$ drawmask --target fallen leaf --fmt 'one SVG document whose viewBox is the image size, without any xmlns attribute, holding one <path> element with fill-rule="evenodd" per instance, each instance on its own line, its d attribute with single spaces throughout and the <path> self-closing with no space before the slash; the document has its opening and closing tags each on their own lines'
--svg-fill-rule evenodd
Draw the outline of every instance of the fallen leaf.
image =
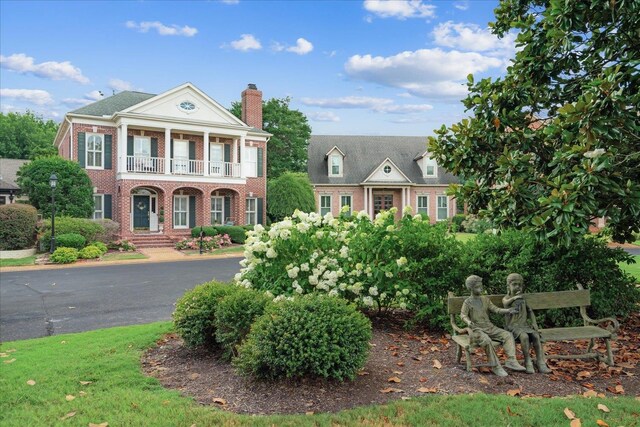
<svg viewBox="0 0 640 427">
<path fill-rule="evenodd" d="M 515 396 L 520 395 L 522 390 L 520 388 L 518 389 L 511 389 L 506 392 L 507 395 L 511 396 Z"/>
<path fill-rule="evenodd" d="M 597 397 L 598 395 L 599 394 L 595 391 L 593 390 L 589 390 L 585 392 L 584 391 L 583 396 L 589 398 L 593 397 Z"/>
<path fill-rule="evenodd" d="M 598 404 L 597 407 L 600 410 L 609 414 L 610 410 L 606 405 L 602 404 Z"/>
<path fill-rule="evenodd" d="M 80 384 L 83 385 L 87 385 L 92 383 L 92 381 L 80 381 Z"/>
<path fill-rule="evenodd" d="M 193 373 L 188 377 L 192 380 L 198 379 L 197 378 L 201 375 L 197 373 Z"/>
<path fill-rule="evenodd" d="M 309 411 L 304 414 L 310 416 L 315 414 L 314 413 L 313 411 Z"/>
<path fill-rule="evenodd" d="M 421 393 L 437 393 L 437 388 L 433 387 L 433 388 L 422 387 L 417 389 L 417 391 Z"/>
<path fill-rule="evenodd" d="M 486 377 L 482 376 L 481 375 L 478 379 L 480 383 L 487 384 L 488 386 L 489 382 L 488 379 Z"/>
<path fill-rule="evenodd" d="M 33 386 L 37 383 L 33 380 L 28 380 L 26 383 L 31 386 Z"/>
<path fill-rule="evenodd" d="M 368 374 L 370 373 L 365 371 L 361 371 L 357 373 L 357 375 L 362 376 L 370 375 Z"/>
<path fill-rule="evenodd" d="M 400 375 L 404 372 L 401 371 L 393 371 L 394 374 Z"/>
<path fill-rule="evenodd" d="M 600 419 L 599 418 L 596 422 L 598 426 L 605 427 L 609 427 L 609 425 L 604 421 Z"/>
<path fill-rule="evenodd" d="M 75 396 L 71 395 L 66 395 L 65 398 L 67 401 L 71 401 L 75 399 Z"/>
<path fill-rule="evenodd" d="M 441 362 L 437 360 L 433 360 L 433 367 L 437 369 L 441 369 L 442 367 L 442 366 Z"/>
<path fill-rule="evenodd" d="M 70 412 L 68 413 L 59 419 L 61 420 L 65 420 L 72 417 L 76 415 L 76 412 Z"/>
<path fill-rule="evenodd" d="M 108 422 L 104 422 L 99 424 L 89 423 L 89 427 L 107 427 L 109 426 Z"/>
<path fill-rule="evenodd" d="M 574 418 L 576 419 L 572 419 L 570 423 L 570 427 L 581 427 L 581 420 L 578 418 Z"/>
<path fill-rule="evenodd" d="M 388 379 L 388 382 L 399 383 L 401 382 L 401 379 L 397 377 L 392 377 Z"/>
<path fill-rule="evenodd" d="M 67 342 L 63 340 L 62 342 L 61 340 L 61 344 L 66 344 Z"/>
<path fill-rule="evenodd" d="M 419 382 L 426 382 L 427 380 L 427 378 L 423 377 L 422 376 L 419 380 Z"/>
<path fill-rule="evenodd" d="M 622 385 L 618 384 L 615 388 L 616 393 L 620 394 L 624 394 L 625 391 Z"/>
<path fill-rule="evenodd" d="M 3 363 L 8 364 L 15 362 L 16 360 L 15 358 L 11 358 L 13 359 L 3 361 Z"/>
<path fill-rule="evenodd" d="M 396 366 L 402 367 L 406 364 L 405 363 L 401 361 L 396 363 L 398 365 Z"/>
<path fill-rule="evenodd" d="M 225 400 L 221 398 L 214 398 L 213 397 L 212 402 L 215 403 L 222 405 L 226 405 L 226 400 Z"/>
<path fill-rule="evenodd" d="M 404 391 L 403 390 L 395 388 L 390 387 L 385 389 L 380 390 L 381 393 L 387 393 L 396 392 L 400 393 Z"/>
<path fill-rule="evenodd" d="M 592 375 L 590 371 L 580 371 L 579 373 L 578 371 L 577 378 L 580 380 L 590 377 Z"/>
<path fill-rule="evenodd" d="M 575 419 L 575 413 L 568 408 L 565 408 L 564 410 L 564 414 L 566 415 L 568 419 L 572 420 Z"/>
</svg>

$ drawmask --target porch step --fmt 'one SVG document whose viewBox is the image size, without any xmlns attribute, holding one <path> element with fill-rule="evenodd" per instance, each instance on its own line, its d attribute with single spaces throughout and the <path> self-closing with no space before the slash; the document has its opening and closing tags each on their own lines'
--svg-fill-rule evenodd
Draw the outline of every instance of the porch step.
<svg viewBox="0 0 640 427">
<path fill-rule="evenodd" d="M 133 244 L 138 248 L 174 247 L 175 243 L 169 236 L 162 234 L 142 234 L 136 235 L 130 239 Z"/>
</svg>

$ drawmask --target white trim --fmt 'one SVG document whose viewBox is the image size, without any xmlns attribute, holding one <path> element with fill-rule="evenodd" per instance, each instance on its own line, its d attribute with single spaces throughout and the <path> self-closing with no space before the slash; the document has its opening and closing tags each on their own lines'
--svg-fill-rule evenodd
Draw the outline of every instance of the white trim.
<svg viewBox="0 0 640 427">
<path fill-rule="evenodd" d="M 438 166 L 436 161 L 428 156 L 425 155 L 422 160 L 423 165 L 422 163 L 423 178 L 437 178 L 438 176 Z M 429 166 L 433 166 L 434 170 L 434 174 L 428 174 L 427 171 Z"/>
<path fill-rule="evenodd" d="M 325 154 L 325 158 L 327 158 L 333 151 L 337 151 L 341 154 L 343 158 L 346 157 L 345 153 L 340 150 L 337 146 L 332 146 L 334 147 Z"/>
<path fill-rule="evenodd" d="M 94 132 L 85 132 L 85 169 L 96 170 L 104 170 L 105 138 L 105 134 L 98 133 Z M 89 150 L 88 146 L 89 142 L 89 137 L 101 136 L 101 148 L 100 152 L 101 166 L 88 166 Z M 92 150 L 93 153 L 97 153 L 97 150 Z M 93 161 L 95 162 L 95 155 Z"/>
<path fill-rule="evenodd" d="M 178 182 L 207 183 L 230 185 L 235 185 L 246 184 L 246 179 L 244 178 L 222 177 L 186 175 L 175 175 L 153 174 L 144 174 L 122 173 L 117 175 L 116 180 L 123 180 L 148 181 L 150 186 L 154 181 Z"/>
<path fill-rule="evenodd" d="M 343 177 L 344 160 L 344 156 L 342 154 L 342 156 L 338 154 L 331 154 L 328 158 L 328 176 L 331 177 Z M 333 159 L 337 159 L 339 160 L 339 164 L 338 165 L 339 171 L 337 174 L 333 173 Z"/>
<path fill-rule="evenodd" d="M 173 229 L 189 229 L 189 195 L 175 195 L 174 193 L 172 203 L 172 221 Z M 185 225 L 176 225 L 176 199 L 186 200 L 186 211 L 178 211 L 178 213 L 185 213 Z"/>
<path fill-rule="evenodd" d="M 92 215 L 92 219 L 100 219 L 104 219 L 104 194 L 99 194 L 95 193 L 93 194 L 94 204 L 94 210 Z M 96 196 L 97 198 L 98 196 L 101 200 L 100 205 L 101 203 L 101 210 L 96 210 L 95 201 Z M 96 212 L 100 212 L 100 217 L 96 218 Z"/>
<path fill-rule="evenodd" d="M 241 166 L 244 170 L 244 176 L 252 178 L 258 177 L 258 155 L 257 157 L 258 150 L 257 146 L 250 147 L 245 147 L 245 157 L 242 161 L 242 166 Z M 255 159 L 252 161 L 249 160 L 249 153 L 255 153 Z M 250 168 L 251 164 L 255 166 L 255 168 Z"/>
<path fill-rule="evenodd" d="M 246 224 L 251 224 L 256 225 L 258 220 L 257 214 L 258 212 L 257 210 L 258 206 L 257 201 L 258 197 L 247 197 L 245 200 L 245 220 Z M 249 210 L 249 201 L 253 201 L 255 205 L 255 210 Z M 250 215 L 254 216 L 253 217 L 253 223 L 249 216 Z"/>
<path fill-rule="evenodd" d="M 369 184 L 368 182 L 376 172 L 378 172 L 385 163 L 390 163 L 408 183 L 413 183 L 391 159 L 387 157 L 386 159 L 376 166 L 363 182 Z M 398 183 L 395 184 L 403 186 L 402 184 Z M 385 183 L 381 183 L 382 185 L 386 185 Z"/>
</svg>

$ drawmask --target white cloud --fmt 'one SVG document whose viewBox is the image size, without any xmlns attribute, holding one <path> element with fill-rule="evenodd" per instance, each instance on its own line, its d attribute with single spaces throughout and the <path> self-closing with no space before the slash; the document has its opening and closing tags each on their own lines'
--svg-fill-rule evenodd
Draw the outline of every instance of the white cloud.
<svg viewBox="0 0 640 427">
<path fill-rule="evenodd" d="M 332 112 L 312 112 L 307 114 L 313 121 L 326 122 L 340 122 L 341 118 L 334 113 Z"/>
<path fill-rule="evenodd" d="M 387 113 L 392 114 L 404 114 L 419 113 L 431 110 L 433 109 L 433 106 L 428 104 L 407 104 L 403 105 L 396 105 L 384 106 L 378 111 Z"/>
<path fill-rule="evenodd" d="M 382 18 L 396 18 L 402 20 L 409 18 L 431 18 L 435 16 L 435 12 L 436 6 L 423 3 L 422 0 L 364 0 L 364 8 L 368 11 Z"/>
<path fill-rule="evenodd" d="M 241 2 L 238 0 L 220 0 L 221 2 L 222 3 L 232 5 L 238 4 Z"/>
<path fill-rule="evenodd" d="M 460 1 L 454 2 L 454 6 L 456 9 L 463 10 L 468 10 L 469 8 L 469 2 L 465 0 L 466 1 Z"/>
<path fill-rule="evenodd" d="M 76 81 L 83 84 L 89 83 L 89 79 L 83 75 L 81 70 L 73 65 L 68 61 L 61 62 L 49 61 L 37 64 L 32 56 L 30 57 L 22 53 L 11 55 L 7 57 L 0 55 L 0 67 L 23 74 L 32 74 L 36 76 L 56 80 L 64 80 L 66 79 Z"/>
<path fill-rule="evenodd" d="M 110 79 L 108 83 L 108 87 L 116 91 L 126 91 L 133 90 L 133 86 L 132 83 L 119 79 L 113 78 L 111 79 Z"/>
<path fill-rule="evenodd" d="M 259 40 L 255 38 L 252 34 L 242 34 L 240 39 L 231 42 L 230 44 L 233 49 L 243 51 L 245 52 L 251 50 L 261 50 L 262 46 Z"/>
<path fill-rule="evenodd" d="M 66 105 L 75 106 L 75 105 L 82 106 L 87 105 L 96 101 L 100 100 L 104 98 L 104 94 L 99 90 L 95 90 L 85 94 L 83 98 L 66 98 L 61 101 Z"/>
<path fill-rule="evenodd" d="M 515 51 L 515 43 L 516 35 L 510 32 L 501 39 L 491 33 L 488 28 L 483 29 L 477 25 L 468 23 L 455 23 L 449 21 L 444 23 L 439 24 L 432 32 L 436 44 L 441 46 L 469 51 L 483 52 L 486 51 L 499 50 L 504 52 L 504 56 L 512 56 Z"/>
<path fill-rule="evenodd" d="M 426 104 L 416 104 L 396 105 L 392 99 L 384 98 L 366 97 L 348 96 L 339 98 L 302 98 L 300 102 L 308 106 L 314 106 L 322 108 L 353 109 L 359 108 L 366 109 L 381 113 L 398 114 L 417 113 L 427 111 L 433 109 L 433 106 Z"/>
<path fill-rule="evenodd" d="M 20 89 L 6 89 L 2 88 L 4 89 L 0 89 L 0 97 L 14 99 L 27 102 L 38 105 L 45 105 L 52 104 L 53 100 L 50 94 L 46 91 L 42 90 Z"/>
<path fill-rule="evenodd" d="M 337 53 L 337 50 L 334 50 L 330 51 L 324 51 L 323 54 L 324 54 L 330 58 L 335 57 Z"/>
<path fill-rule="evenodd" d="M 95 90 L 85 94 L 85 98 L 91 100 L 96 101 L 102 99 L 103 99 L 104 95 L 101 91 L 97 90 Z"/>
<path fill-rule="evenodd" d="M 159 35 L 166 36 L 181 36 L 192 37 L 199 31 L 195 28 L 186 25 L 181 27 L 175 24 L 170 26 L 165 25 L 157 21 L 149 22 L 151 21 L 145 21 L 138 23 L 134 21 L 127 21 L 125 24 L 127 28 L 137 30 L 142 33 L 146 33 L 153 29 L 156 30 Z"/>
<path fill-rule="evenodd" d="M 307 40 L 303 38 L 298 38 L 295 46 L 290 47 L 286 49 L 289 53 L 290 52 L 300 55 L 304 55 L 310 53 L 313 49 L 313 44 Z"/>
<path fill-rule="evenodd" d="M 438 48 L 403 52 L 396 55 L 387 57 L 367 55 L 355 55 L 350 58 L 345 65 L 345 71 L 350 77 L 391 87 L 406 89 L 410 94 L 420 96 L 457 96 L 466 94 L 466 87 L 459 87 L 458 81 L 464 80 L 469 73 L 483 72 L 491 68 L 501 67 L 505 64 L 502 59 L 486 56 L 473 52 L 445 51 Z"/>
</svg>

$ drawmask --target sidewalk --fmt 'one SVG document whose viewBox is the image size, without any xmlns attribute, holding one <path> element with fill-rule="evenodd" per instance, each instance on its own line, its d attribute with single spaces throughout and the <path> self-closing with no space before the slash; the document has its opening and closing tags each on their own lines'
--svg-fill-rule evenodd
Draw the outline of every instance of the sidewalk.
<svg viewBox="0 0 640 427">
<path fill-rule="evenodd" d="M 143 259 L 117 260 L 111 261 L 89 260 L 83 260 L 70 264 L 47 264 L 24 266 L 10 266 L 0 268 L 0 272 L 10 272 L 40 270 L 54 269 L 94 267 L 130 264 L 168 262 L 185 261 L 195 261 L 208 259 L 231 258 L 242 258 L 242 252 L 223 254 L 203 254 L 187 255 L 179 251 L 172 248 L 142 248 L 137 251 L 148 257 Z"/>
</svg>

